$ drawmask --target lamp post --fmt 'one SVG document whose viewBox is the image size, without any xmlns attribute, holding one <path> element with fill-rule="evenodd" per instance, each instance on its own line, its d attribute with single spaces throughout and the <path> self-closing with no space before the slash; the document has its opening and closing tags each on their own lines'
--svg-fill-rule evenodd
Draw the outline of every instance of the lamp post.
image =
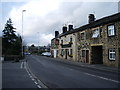
<svg viewBox="0 0 120 90">
<path fill-rule="evenodd" d="M 38 56 L 39 54 L 39 32 L 37 32 L 38 34 Z"/>
<path fill-rule="evenodd" d="M 23 45 L 23 13 L 27 10 L 22 10 L 22 58 L 24 56 Z"/>
</svg>

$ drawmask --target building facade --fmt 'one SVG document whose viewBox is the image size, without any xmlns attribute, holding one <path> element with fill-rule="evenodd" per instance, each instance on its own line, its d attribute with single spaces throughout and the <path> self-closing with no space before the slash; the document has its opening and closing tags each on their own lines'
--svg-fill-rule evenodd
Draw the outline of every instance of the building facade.
<svg viewBox="0 0 120 90">
<path fill-rule="evenodd" d="M 53 38 L 51 41 L 51 53 L 52 57 L 57 58 L 58 57 L 59 49 L 59 39 L 57 38 Z"/>
<path fill-rule="evenodd" d="M 76 42 L 75 33 L 70 33 L 72 34 L 69 33 L 65 33 L 67 34 L 62 34 L 64 35 L 60 36 L 60 40 L 59 53 L 59 57 L 63 59 L 73 60 L 76 61 L 77 60 L 76 55 L 77 55 L 76 52 L 77 54 L 76 48 L 77 50 Z"/>
<path fill-rule="evenodd" d="M 77 42 L 78 48 L 78 61 L 91 64 L 103 64 L 109 66 L 113 66 L 118 67 L 118 66 L 120 62 L 120 13 L 117 14 L 100 19 L 86 25 L 79 28 L 77 34 L 77 38 L 79 42 Z"/>
<path fill-rule="evenodd" d="M 63 27 L 63 33 L 58 35 L 57 38 L 59 41 L 59 45 L 56 46 L 58 47 L 53 49 L 57 49 L 57 57 L 59 58 L 71 60 L 85 63 L 92 64 L 103 64 L 109 66 L 113 66 L 118 67 L 120 64 L 120 13 L 118 13 L 116 14 L 102 18 L 98 20 L 95 20 L 95 16 L 92 14 L 89 15 L 89 23 L 85 25 L 75 29 L 69 29 L 70 27 L 74 27 L 72 26 L 68 26 L 68 30 L 67 31 L 67 27 Z M 53 42 L 54 41 L 53 38 L 51 42 Z M 54 39 L 56 39 L 55 37 Z"/>
</svg>

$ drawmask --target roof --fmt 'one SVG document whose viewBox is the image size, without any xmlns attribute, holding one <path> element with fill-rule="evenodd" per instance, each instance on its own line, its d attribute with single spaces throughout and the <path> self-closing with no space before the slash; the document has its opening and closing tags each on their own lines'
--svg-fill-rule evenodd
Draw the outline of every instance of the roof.
<svg viewBox="0 0 120 90">
<path fill-rule="evenodd" d="M 102 18 L 97 20 L 93 22 L 82 26 L 78 28 L 74 29 L 70 31 L 68 31 L 64 33 L 60 34 L 56 37 L 53 39 L 60 37 L 70 34 L 77 32 L 82 31 L 89 28 L 92 28 L 103 25 L 114 22 L 120 21 L 120 13 L 116 13 L 116 14 Z"/>
</svg>

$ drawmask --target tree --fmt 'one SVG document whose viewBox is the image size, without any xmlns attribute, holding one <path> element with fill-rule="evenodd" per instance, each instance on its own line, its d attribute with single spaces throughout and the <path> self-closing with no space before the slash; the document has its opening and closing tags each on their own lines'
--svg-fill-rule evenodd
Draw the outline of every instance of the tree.
<svg viewBox="0 0 120 90">
<path fill-rule="evenodd" d="M 12 21 L 9 17 L 9 21 L 8 19 L 7 22 L 6 22 L 4 30 L 1 32 L 3 32 L 2 39 L 2 47 L 3 45 L 2 50 L 2 54 L 5 55 L 20 55 L 21 53 L 22 40 L 20 35 L 17 36 L 16 33 L 17 32 L 13 30 L 17 28 L 14 28 L 12 22 Z"/>
</svg>

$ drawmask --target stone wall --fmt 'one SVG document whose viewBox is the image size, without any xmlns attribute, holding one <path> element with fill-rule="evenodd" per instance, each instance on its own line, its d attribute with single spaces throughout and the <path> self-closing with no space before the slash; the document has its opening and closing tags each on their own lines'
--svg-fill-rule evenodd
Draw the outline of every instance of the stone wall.
<svg viewBox="0 0 120 90">
<path fill-rule="evenodd" d="M 114 23 L 109 23 L 105 25 L 102 25 L 97 27 L 89 28 L 85 30 L 77 32 L 77 37 L 76 37 L 78 41 L 78 48 L 77 53 L 78 51 L 77 59 L 81 62 L 85 62 L 86 64 L 85 57 L 83 59 L 82 54 L 82 50 L 89 50 L 89 62 L 87 63 L 91 63 L 93 62 L 92 59 L 92 47 L 95 46 L 93 47 L 97 46 L 96 47 L 102 46 L 102 52 L 103 64 L 109 66 L 113 66 L 118 67 L 118 62 L 120 59 L 119 51 L 120 49 L 120 22 L 112 22 Z M 114 36 L 108 36 L 108 25 L 110 25 L 113 24 L 115 25 L 115 31 L 116 31 Z M 109 55 L 108 50 L 112 48 L 114 48 L 116 53 L 116 57 L 115 60 L 109 60 Z M 81 33 L 84 32 L 85 34 L 85 40 L 82 40 L 81 37 Z M 99 33 L 98 37 L 97 34 L 93 35 L 95 30 L 98 29 L 99 29 Z M 94 37 L 96 38 L 93 38 Z M 99 54 L 99 51 L 98 52 Z"/>
</svg>

